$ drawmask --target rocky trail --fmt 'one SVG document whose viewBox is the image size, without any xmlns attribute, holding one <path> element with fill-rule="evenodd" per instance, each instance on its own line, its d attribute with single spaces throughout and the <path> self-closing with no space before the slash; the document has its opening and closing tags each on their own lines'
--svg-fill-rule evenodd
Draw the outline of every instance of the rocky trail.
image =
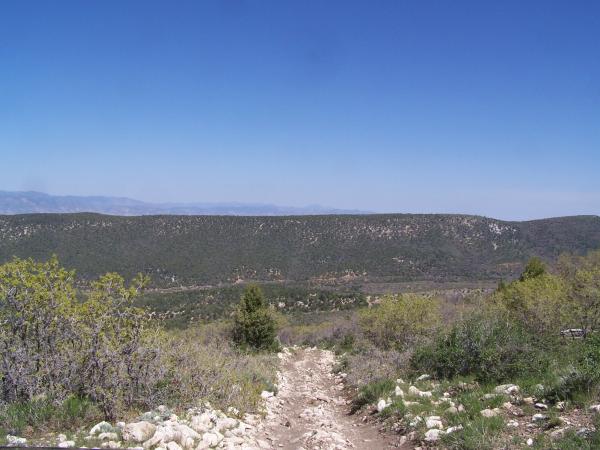
<svg viewBox="0 0 600 450">
<path fill-rule="evenodd" d="M 349 405 L 342 392 L 343 388 L 342 379 L 332 373 L 335 358 L 333 352 L 311 348 L 303 348 L 283 352 L 282 357 L 277 396 L 268 398 L 268 413 L 260 433 L 260 439 L 271 444 L 273 448 L 288 450 L 313 449 L 328 450 L 363 449 L 379 449 L 396 448 L 393 438 L 382 434 L 374 427 L 361 421 L 359 417 L 349 415 Z"/>
</svg>

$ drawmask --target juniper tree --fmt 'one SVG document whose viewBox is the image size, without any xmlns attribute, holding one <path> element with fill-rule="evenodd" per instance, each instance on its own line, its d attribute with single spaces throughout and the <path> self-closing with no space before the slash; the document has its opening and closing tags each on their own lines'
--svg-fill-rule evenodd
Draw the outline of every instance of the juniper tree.
<svg viewBox="0 0 600 450">
<path fill-rule="evenodd" d="M 236 344 L 243 348 L 249 348 L 255 350 L 275 350 L 278 346 L 276 339 L 276 326 L 275 321 L 271 314 L 265 301 L 264 296 L 260 288 L 256 285 L 251 285 L 246 288 L 239 304 L 234 314 L 233 335 L 233 339 Z"/>
</svg>

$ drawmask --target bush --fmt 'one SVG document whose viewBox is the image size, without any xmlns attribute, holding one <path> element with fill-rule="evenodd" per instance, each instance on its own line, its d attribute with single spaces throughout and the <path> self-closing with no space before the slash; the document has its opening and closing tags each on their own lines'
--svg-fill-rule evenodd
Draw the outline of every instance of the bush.
<svg viewBox="0 0 600 450">
<path fill-rule="evenodd" d="M 249 348 L 255 350 L 276 350 L 279 346 L 276 340 L 276 324 L 274 319 L 269 311 L 264 299 L 262 292 L 257 285 L 250 285 L 246 289 L 239 305 L 234 315 L 233 335 L 233 339 L 236 344 L 243 348 Z"/>
<path fill-rule="evenodd" d="M 596 391 L 600 385 L 600 336 L 596 333 L 590 335 L 581 342 L 581 348 L 577 352 L 577 356 L 573 362 L 562 371 L 546 388 L 544 393 L 546 398 L 552 401 L 568 400 L 574 399 L 578 396 L 585 398 Z"/>
<path fill-rule="evenodd" d="M 542 350 L 537 344 L 535 337 L 514 322 L 492 314 L 481 314 L 455 324 L 447 333 L 440 334 L 433 343 L 417 348 L 411 360 L 411 364 L 414 369 L 434 374 L 438 377 L 449 378 L 457 376 L 473 376 L 478 380 L 484 382 L 501 382 L 526 373 L 531 375 L 542 371 L 547 361 Z"/>
<path fill-rule="evenodd" d="M 440 322 L 439 302 L 433 299 L 411 294 L 407 295 L 390 295 L 383 298 L 380 305 L 363 311 L 361 317 L 360 324 L 366 337 L 370 339 L 374 344 L 384 349 L 392 349 L 403 350 L 435 332 Z"/>
<path fill-rule="evenodd" d="M 131 301 L 147 281 L 143 276 L 137 277 L 130 287 L 125 286 L 123 278 L 116 274 L 108 274 L 95 281 L 82 300 L 78 299 L 74 284 L 74 273 L 61 268 L 56 258 L 44 263 L 16 259 L 0 267 L 0 359 L 2 370 L 0 381 L 0 397 L 5 402 L 26 403 L 42 395 L 54 402 L 61 402 L 71 395 L 87 397 L 99 405 L 107 418 L 112 418 L 118 409 L 144 397 L 148 388 L 145 379 L 154 366 L 155 353 L 148 343 L 147 321 L 142 310 L 132 307 Z"/>
</svg>

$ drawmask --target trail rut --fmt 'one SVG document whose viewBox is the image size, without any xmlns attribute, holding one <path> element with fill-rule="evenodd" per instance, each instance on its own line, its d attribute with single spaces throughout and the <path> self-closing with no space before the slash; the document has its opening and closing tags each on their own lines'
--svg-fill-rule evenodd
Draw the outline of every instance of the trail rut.
<svg viewBox="0 0 600 450">
<path fill-rule="evenodd" d="M 268 400 L 268 411 L 260 438 L 272 448 L 280 448 L 286 450 L 313 450 L 380 449 L 396 448 L 393 437 L 384 435 L 371 425 L 362 423 L 359 418 L 348 414 L 349 406 L 342 393 L 343 387 L 342 382 L 332 372 L 335 359 L 333 352 L 324 350 L 307 348 L 284 352 L 279 379 L 278 395 Z"/>
</svg>

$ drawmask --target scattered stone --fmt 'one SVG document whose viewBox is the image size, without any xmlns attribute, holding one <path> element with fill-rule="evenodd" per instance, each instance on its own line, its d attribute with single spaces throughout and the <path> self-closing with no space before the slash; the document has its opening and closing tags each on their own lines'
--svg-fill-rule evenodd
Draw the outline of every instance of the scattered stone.
<svg viewBox="0 0 600 450">
<path fill-rule="evenodd" d="M 519 426 L 519 422 L 513 419 L 507 422 L 506 426 L 510 428 L 518 428 Z"/>
<path fill-rule="evenodd" d="M 458 409 L 454 406 L 449 406 L 451 407 L 447 408 L 445 412 L 448 414 L 458 414 Z"/>
<path fill-rule="evenodd" d="M 377 404 L 377 410 L 379 413 L 381 412 L 388 406 L 385 400 L 381 399 L 380 399 Z"/>
<path fill-rule="evenodd" d="M 519 390 L 519 386 L 512 384 L 503 384 L 505 385 L 500 385 L 496 387 L 494 391 L 499 394 L 511 395 L 518 394 L 520 389 Z"/>
<path fill-rule="evenodd" d="M 6 440 L 9 446 L 17 446 L 26 445 L 27 443 L 27 439 L 25 438 L 20 437 L 8 434 L 7 436 L 6 434 Z"/>
<path fill-rule="evenodd" d="M 450 427 L 446 430 L 446 434 L 450 434 L 463 429 L 463 427 L 462 425 L 458 425 L 456 426 Z"/>
<path fill-rule="evenodd" d="M 533 398 L 531 397 L 527 397 L 523 398 L 523 403 L 530 405 L 533 405 L 535 402 Z"/>
<path fill-rule="evenodd" d="M 535 402 L 534 407 L 541 410 L 548 410 L 548 406 L 546 404 L 542 403 L 536 403 Z"/>
<path fill-rule="evenodd" d="M 403 390 L 398 386 L 396 386 L 395 389 L 395 395 L 400 397 L 403 398 L 404 396 L 405 395 Z"/>
<path fill-rule="evenodd" d="M 166 450 L 183 450 L 181 446 L 175 442 L 173 441 L 166 444 Z"/>
<path fill-rule="evenodd" d="M 598 405 L 594 405 L 590 406 L 589 410 L 596 413 L 600 413 L 600 404 L 596 404 Z"/>
<path fill-rule="evenodd" d="M 426 374 L 422 374 L 415 380 L 418 381 L 425 381 L 430 379 L 431 378 L 430 375 Z"/>
<path fill-rule="evenodd" d="M 65 441 L 58 443 L 57 447 L 62 448 L 68 448 L 75 447 L 75 442 L 71 440 L 67 441 Z"/>
<path fill-rule="evenodd" d="M 536 413 L 538 414 L 534 414 L 532 417 L 533 422 L 539 422 L 548 420 L 548 416 L 545 415 L 540 413 Z"/>
<path fill-rule="evenodd" d="M 430 442 L 434 442 L 438 441 L 443 433 L 443 431 L 439 429 L 429 429 L 425 434 L 425 441 Z"/>
<path fill-rule="evenodd" d="M 457 409 L 458 409 L 458 412 L 465 412 L 465 408 L 464 405 L 460 404 L 459 405 Z"/>
<path fill-rule="evenodd" d="M 113 428 L 111 424 L 105 421 L 102 421 L 93 426 L 90 430 L 89 434 L 93 436 L 104 432 L 109 432 L 113 431 Z"/>
<path fill-rule="evenodd" d="M 99 439 L 105 441 L 105 440 L 112 441 L 117 441 L 119 438 L 117 433 L 113 432 L 102 432 L 104 433 L 100 433 L 98 436 Z"/>
<path fill-rule="evenodd" d="M 498 415 L 500 412 L 499 408 L 496 408 L 492 409 L 485 409 L 480 411 L 480 414 L 484 417 L 489 418 L 498 416 Z"/>
<path fill-rule="evenodd" d="M 122 436 L 125 441 L 131 441 L 139 443 L 145 442 L 153 436 L 157 429 L 156 425 L 146 421 L 141 421 L 139 422 L 129 423 L 124 427 L 122 432 Z"/>
<path fill-rule="evenodd" d="M 566 403 L 563 401 L 559 401 L 556 405 L 557 410 L 562 411 L 564 411 L 566 408 Z"/>
<path fill-rule="evenodd" d="M 529 446 L 533 446 L 534 441 L 533 440 L 532 438 L 528 438 L 526 442 L 527 445 Z"/>
<path fill-rule="evenodd" d="M 550 437 L 553 439 L 561 439 L 565 435 L 569 428 L 567 427 L 562 427 L 564 428 L 559 428 L 555 430 L 550 433 Z"/>
<path fill-rule="evenodd" d="M 261 393 L 261 397 L 265 400 L 275 396 L 273 392 L 266 391 L 262 391 Z"/>
<path fill-rule="evenodd" d="M 429 430 L 430 429 L 434 428 L 443 429 L 443 424 L 440 417 L 438 416 L 431 416 L 426 419 L 426 426 Z"/>
</svg>

